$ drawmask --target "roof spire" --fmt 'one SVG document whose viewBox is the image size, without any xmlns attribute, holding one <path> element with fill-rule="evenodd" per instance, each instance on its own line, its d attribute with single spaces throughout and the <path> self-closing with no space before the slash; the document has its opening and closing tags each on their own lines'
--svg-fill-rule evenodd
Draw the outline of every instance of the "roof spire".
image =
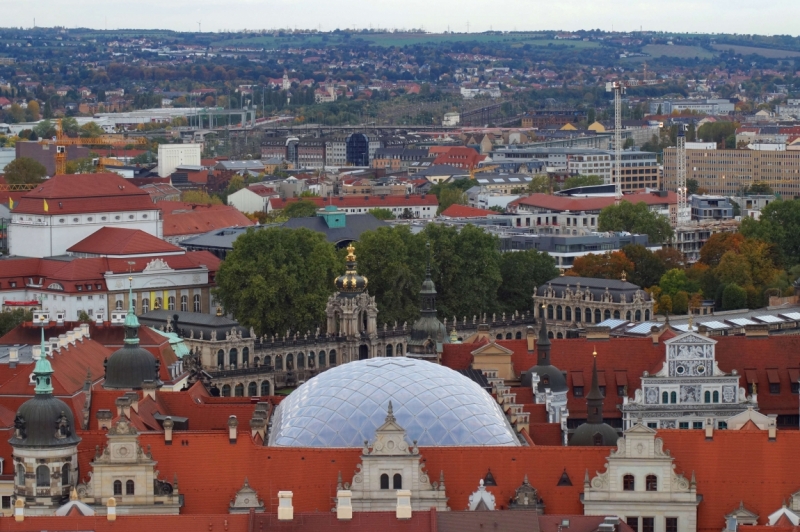
<svg viewBox="0 0 800 532">
<path fill-rule="evenodd" d="M 51 377 L 54 372 L 46 354 L 46 350 L 44 332 L 44 323 L 42 323 L 41 336 L 41 355 L 34 368 L 34 377 L 36 384 L 35 389 L 35 393 L 39 395 L 47 395 L 52 394 L 53 390 Z"/>
<path fill-rule="evenodd" d="M 541 306 L 541 326 L 539 331 L 538 348 L 540 353 L 539 358 L 539 365 L 551 365 L 550 358 L 550 348 L 551 344 L 547 328 L 546 315 L 546 306 L 543 302 Z"/>
<path fill-rule="evenodd" d="M 139 344 L 138 331 L 140 325 L 137 317 L 135 313 L 132 289 L 132 284 L 133 278 L 129 275 L 129 301 L 128 312 L 125 319 L 124 325 L 126 330 L 124 344 L 137 345 Z"/>
<path fill-rule="evenodd" d="M 596 349 L 593 350 L 593 359 L 592 382 L 590 391 L 587 397 L 588 412 L 587 423 L 592 424 L 603 424 L 603 403 L 604 398 L 599 389 L 597 367 L 596 363 L 597 355 Z"/>
<path fill-rule="evenodd" d="M 388 406 L 387 415 L 385 419 L 385 422 L 395 422 L 396 420 L 393 414 L 393 408 L 391 400 L 390 399 Z"/>
</svg>

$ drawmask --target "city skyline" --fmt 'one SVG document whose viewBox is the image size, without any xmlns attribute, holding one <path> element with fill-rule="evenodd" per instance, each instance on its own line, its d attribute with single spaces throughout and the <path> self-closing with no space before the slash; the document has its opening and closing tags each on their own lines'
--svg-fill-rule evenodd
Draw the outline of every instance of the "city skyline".
<svg viewBox="0 0 800 532">
<path fill-rule="evenodd" d="M 30 27 L 34 25 L 46 27 L 58 26 L 109 29 L 131 28 L 213 32 L 286 28 L 316 28 L 327 32 L 339 28 L 423 29 L 432 32 L 480 32 L 492 30 L 517 31 L 600 29 L 606 31 L 646 31 L 763 34 L 768 35 L 797 34 L 796 26 L 792 22 L 800 11 L 796 4 L 780 1 L 765 5 L 736 0 L 723 6 L 708 0 L 672 2 L 666 10 L 660 3 L 642 2 L 631 5 L 617 1 L 600 5 L 584 0 L 557 3 L 531 2 L 511 0 L 500 9 L 486 11 L 485 4 L 474 1 L 439 0 L 433 12 L 427 2 L 412 0 L 403 4 L 402 9 L 384 0 L 367 3 L 361 11 L 342 10 L 339 5 L 316 0 L 271 1 L 239 0 L 233 3 L 210 0 L 195 2 L 180 0 L 166 4 L 145 0 L 134 8 L 119 2 L 79 1 L 71 10 L 65 10 L 50 0 L 41 0 L 33 4 L 4 2 L 4 26 Z"/>
</svg>

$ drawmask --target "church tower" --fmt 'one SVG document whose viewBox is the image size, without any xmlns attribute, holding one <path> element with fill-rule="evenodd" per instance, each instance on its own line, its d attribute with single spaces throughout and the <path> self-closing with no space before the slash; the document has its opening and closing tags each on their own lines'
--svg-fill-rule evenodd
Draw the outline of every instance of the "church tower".
<svg viewBox="0 0 800 532">
<path fill-rule="evenodd" d="M 449 338 L 444 324 L 438 319 L 436 307 L 437 292 L 431 276 L 430 253 L 430 243 L 426 244 L 428 253 L 428 260 L 426 268 L 426 276 L 420 292 L 421 310 L 421 316 L 413 324 L 408 345 L 408 353 L 410 357 L 429 359 L 437 361 L 442 349 L 442 345 L 448 342 Z"/>
</svg>

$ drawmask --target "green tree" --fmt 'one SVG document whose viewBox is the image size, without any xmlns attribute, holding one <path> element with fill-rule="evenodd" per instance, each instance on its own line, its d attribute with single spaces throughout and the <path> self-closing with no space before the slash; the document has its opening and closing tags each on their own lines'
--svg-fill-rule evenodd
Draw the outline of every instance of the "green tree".
<svg viewBox="0 0 800 532">
<path fill-rule="evenodd" d="M 686 182 L 687 194 L 690 195 L 696 194 L 698 193 L 699 185 L 697 180 L 693 179 L 687 179 Z"/>
<path fill-rule="evenodd" d="M 24 322 L 29 322 L 33 320 L 32 312 L 24 309 L 16 309 L 12 310 L 7 310 L 0 312 L 0 336 L 3 336 Z"/>
<path fill-rule="evenodd" d="M 627 201 L 623 201 L 618 204 L 608 206 L 601 211 L 598 220 L 598 230 L 603 231 L 624 231 L 637 234 L 644 234 L 648 235 L 650 243 L 660 243 L 667 242 L 674 234 L 668 219 L 664 216 L 651 211 L 644 201 L 634 204 Z"/>
<path fill-rule="evenodd" d="M 558 276 L 559 272 L 554 258 L 546 253 L 533 249 L 522 251 L 501 254 L 500 269 L 502 280 L 498 293 L 498 299 L 501 310 L 508 313 L 519 311 L 533 310 L 532 296 L 535 288 Z"/>
<path fill-rule="evenodd" d="M 745 218 L 740 227 L 740 231 L 746 238 L 753 238 L 774 244 L 777 248 L 779 253 L 778 263 L 788 268 L 800 262 L 800 214 L 800 200 L 775 200 L 762 209 L 760 219 Z"/>
<path fill-rule="evenodd" d="M 702 125 L 697 131 L 697 136 L 705 142 L 715 142 L 719 145 L 726 146 L 728 138 L 733 135 L 735 140 L 735 132 L 739 124 L 734 122 L 710 122 Z"/>
<path fill-rule="evenodd" d="M 736 284 L 727 284 L 722 291 L 722 306 L 723 310 L 733 310 L 747 308 L 747 291 Z"/>
<path fill-rule="evenodd" d="M 604 182 L 602 177 L 595 175 L 576 175 L 568 178 L 564 181 L 563 189 L 565 189 L 588 186 L 602 185 Z"/>
<path fill-rule="evenodd" d="M 83 174 L 96 173 L 99 171 L 91 156 L 86 158 L 76 159 L 71 161 L 67 161 L 65 169 L 67 174 Z"/>
<path fill-rule="evenodd" d="M 685 291 L 681 290 L 676 293 L 671 299 L 672 305 L 672 312 L 675 314 L 685 314 L 688 312 L 689 304 L 689 294 Z"/>
<path fill-rule="evenodd" d="M 664 274 L 661 278 L 658 285 L 663 293 L 671 297 L 675 297 L 678 292 L 683 291 L 689 293 L 693 293 L 699 291 L 699 284 L 689 279 L 685 271 L 680 269 L 671 269 Z"/>
<path fill-rule="evenodd" d="M 529 193 L 540 193 L 549 194 L 551 191 L 551 183 L 550 178 L 545 174 L 533 176 L 531 180 L 526 187 L 526 191 Z"/>
<path fill-rule="evenodd" d="M 425 265 L 427 257 L 424 244 L 424 237 L 412 234 L 408 226 L 382 227 L 362 234 L 356 246 L 358 260 L 358 271 L 369 280 L 368 288 L 370 295 L 375 296 L 379 311 L 379 318 L 382 323 L 392 324 L 396 321 L 400 324 L 407 321 L 410 325 L 420 314 L 419 292 L 424 278 Z"/>
<path fill-rule="evenodd" d="M 274 334 L 283 335 L 287 330 L 298 331 L 314 330 L 322 322 L 328 297 L 334 290 L 333 279 L 342 271 L 333 245 L 328 242 L 323 234 L 305 229 L 266 228 L 262 229 L 251 229 L 237 239 L 217 274 L 215 294 L 227 312 L 231 312 L 244 327 L 253 327 L 258 334 Z"/>
<path fill-rule="evenodd" d="M 629 274 L 628 280 L 632 283 L 641 287 L 650 287 L 657 284 L 666 271 L 666 267 L 663 262 L 652 251 L 641 245 L 633 244 L 622 247 L 622 251 L 634 265 L 634 271 Z"/>
<path fill-rule="evenodd" d="M 315 216 L 318 208 L 316 204 L 309 200 L 301 200 L 289 203 L 283 210 L 283 214 L 288 218 L 295 218 Z"/>
<path fill-rule="evenodd" d="M 746 195 L 771 195 L 774 193 L 771 187 L 766 183 L 761 182 L 757 182 L 750 185 L 745 192 Z"/>
<path fill-rule="evenodd" d="M 8 184 L 36 184 L 41 183 L 43 179 L 47 176 L 47 171 L 45 167 L 34 159 L 24 157 L 20 157 L 9 163 L 5 168 L 5 179 Z"/>
<path fill-rule="evenodd" d="M 92 121 L 85 124 L 79 128 L 80 136 L 86 138 L 100 137 L 104 134 L 104 130 L 95 122 Z"/>
<path fill-rule="evenodd" d="M 657 313 L 662 315 L 666 315 L 672 312 L 672 300 L 669 295 L 663 294 L 658 298 L 657 309 Z"/>
<path fill-rule="evenodd" d="M 395 215 L 393 214 L 391 210 L 384 208 L 376 208 L 370 210 L 369 213 L 379 220 L 391 220 L 395 219 Z"/>
<path fill-rule="evenodd" d="M 39 138 L 51 138 L 56 135 L 55 128 L 50 120 L 46 119 L 38 123 L 33 129 Z"/>
<path fill-rule="evenodd" d="M 467 198 L 466 193 L 459 189 L 454 187 L 449 187 L 441 190 L 441 191 L 437 197 L 439 204 L 437 214 L 439 214 L 453 204 L 466 205 L 467 203 Z"/>
<path fill-rule="evenodd" d="M 218 197 L 209 195 L 206 191 L 196 190 L 187 190 L 181 193 L 181 201 L 188 203 L 202 205 L 222 205 L 222 200 Z"/>
<path fill-rule="evenodd" d="M 63 133 L 70 136 L 76 136 L 79 132 L 79 126 L 77 120 L 73 117 L 65 117 L 61 119 L 61 128 Z"/>
</svg>

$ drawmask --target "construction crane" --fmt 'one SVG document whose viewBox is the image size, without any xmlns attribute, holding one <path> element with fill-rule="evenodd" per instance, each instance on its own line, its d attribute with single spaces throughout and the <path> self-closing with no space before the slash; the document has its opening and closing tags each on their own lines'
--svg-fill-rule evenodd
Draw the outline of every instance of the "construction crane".
<svg viewBox="0 0 800 532">
<path fill-rule="evenodd" d="M 27 183 L 23 184 L 10 184 L 2 183 L 0 186 L 0 192 L 26 191 L 32 190 L 39 185 L 37 184 L 31 184 Z"/>
<path fill-rule="evenodd" d="M 148 143 L 146 139 L 142 137 L 132 139 L 119 137 L 111 135 L 104 135 L 99 137 L 81 138 L 74 138 L 66 136 L 63 132 L 61 119 L 56 120 L 56 135 L 53 139 L 41 140 L 39 144 L 56 145 L 55 164 L 56 168 L 55 175 L 66 174 L 66 165 L 67 159 L 66 146 L 113 146 L 117 147 L 130 145 L 142 147 L 146 147 Z"/>
<path fill-rule="evenodd" d="M 500 166 L 496 164 L 494 165 L 489 165 L 481 167 L 475 168 L 476 167 L 471 168 L 469 173 L 470 175 L 470 179 L 473 180 L 475 179 L 475 174 L 479 173 L 488 172 L 496 169 Z"/>
<path fill-rule="evenodd" d="M 654 85 L 663 83 L 663 80 L 621 80 L 606 83 L 606 92 L 614 92 L 614 111 L 615 115 L 614 128 L 614 145 L 615 157 L 614 172 L 615 192 L 616 202 L 620 201 L 622 197 L 621 178 L 622 138 L 621 132 L 622 128 L 621 111 L 621 106 L 622 94 L 630 87 Z"/>
</svg>

